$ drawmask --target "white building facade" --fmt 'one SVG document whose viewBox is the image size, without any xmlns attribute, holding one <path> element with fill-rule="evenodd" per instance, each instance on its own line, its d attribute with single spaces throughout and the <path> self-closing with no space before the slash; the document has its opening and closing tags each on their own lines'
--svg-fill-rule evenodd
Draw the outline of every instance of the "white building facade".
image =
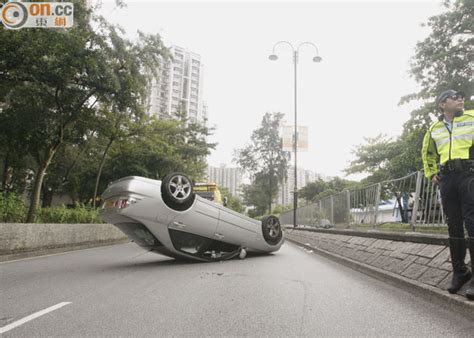
<svg viewBox="0 0 474 338">
<path fill-rule="evenodd" d="M 207 176 L 208 182 L 215 182 L 218 186 L 228 188 L 230 192 L 233 196 L 240 196 L 241 192 L 241 187 L 243 183 L 243 171 L 239 168 L 234 167 L 228 168 L 224 164 L 219 167 L 208 167 L 207 172 Z"/>
<path fill-rule="evenodd" d="M 275 204 L 284 205 L 293 205 L 294 195 L 293 193 L 294 189 L 294 167 L 292 166 L 288 168 L 287 180 L 280 185 L 277 200 L 276 198 Z M 309 170 L 305 170 L 304 168 L 298 168 L 297 177 L 297 189 L 299 190 L 304 187 L 309 183 L 313 182 L 319 179 L 321 176 Z"/>
<path fill-rule="evenodd" d="M 175 113 L 181 111 L 186 112 L 188 117 L 191 121 L 204 123 L 207 119 L 207 107 L 203 99 L 203 77 L 204 67 L 201 61 L 201 56 L 187 49 L 176 46 L 172 46 L 169 51 L 173 58 L 169 60 L 163 60 L 161 64 L 158 78 L 154 78 L 151 88 L 148 105 L 148 114 L 157 116 L 160 118 L 172 118 Z"/>
</svg>

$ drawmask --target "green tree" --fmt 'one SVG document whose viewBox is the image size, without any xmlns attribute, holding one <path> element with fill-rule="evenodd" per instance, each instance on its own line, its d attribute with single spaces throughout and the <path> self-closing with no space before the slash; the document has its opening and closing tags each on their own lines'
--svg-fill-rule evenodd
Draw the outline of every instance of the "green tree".
<svg viewBox="0 0 474 338">
<path fill-rule="evenodd" d="M 421 170 L 422 166 L 420 151 L 424 134 L 433 120 L 439 113 L 435 103 L 435 98 L 443 91 L 449 89 L 457 90 L 465 93 L 467 98 L 465 105 L 468 110 L 474 108 L 474 102 L 470 100 L 474 92 L 474 4 L 473 0 L 444 0 L 444 6 L 446 11 L 439 15 L 431 17 L 426 24 L 431 30 L 428 37 L 417 43 L 414 55 L 411 62 L 409 73 L 421 87 L 420 92 L 409 94 L 401 99 L 401 104 L 416 99 L 424 99 L 422 106 L 412 111 L 410 118 L 404 125 L 404 130 L 399 140 L 398 149 L 402 152 L 391 161 L 392 171 L 402 175 L 409 171 Z M 407 171 L 400 170 L 403 162 Z"/>
<path fill-rule="evenodd" d="M 263 117 L 259 128 L 253 131 L 251 138 L 251 143 L 241 149 L 234 151 L 234 159 L 243 170 L 249 173 L 253 182 L 252 186 L 244 188 L 244 198 L 245 202 L 254 205 L 259 212 L 265 213 L 265 209 L 271 212 L 271 204 L 278 192 L 278 184 L 286 178 L 288 166 L 289 153 L 283 151 L 281 147 L 281 139 L 279 132 L 281 121 L 284 115 L 281 113 L 266 113 Z"/>
<path fill-rule="evenodd" d="M 103 191 L 108 183 L 125 176 L 136 175 L 156 179 L 162 178 L 169 173 L 176 171 L 184 172 L 198 181 L 203 179 L 206 167 L 205 158 L 216 145 L 205 141 L 210 134 L 209 129 L 199 124 L 189 123 L 185 120 L 160 120 L 152 117 L 144 126 L 142 133 L 116 143 L 110 148 L 108 160 L 104 165 L 103 178 L 99 187 L 99 191 Z"/>
<path fill-rule="evenodd" d="M 469 99 L 474 92 L 474 2 L 470 0 L 446 0 L 444 4 L 446 11 L 439 15 L 431 17 L 426 25 L 432 30 L 427 38 L 417 43 L 414 55 L 411 62 L 409 73 L 421 87 L 420 92 L 412 93 L 401 98 L 400 105 L 413 100 L 422 100 L 422 106 L 412 111 L 409 120 L 405 123 L 402 135 L 395 140 L 389 140 L 382 138 L 368 139 L 367 143 L 356 147 L 355 152 L 356 158 L 346 170 L 346 174 L 365 172 L 370 174 L 365 182 L 375 182 L 404 176 L 408 173 L 422 169 L 421 157 L 420 153 L 423 137 L 429 126 L 439 113 L 435 105 L 435 98 L 443 91 L 447 89 L 453 89 L 464 92 L 467 98 L 465 105 L 468 110 L 474 108 L 474 103 Z"/>
<path fill-rule="evenodd" d="M 228 188 L 223 187 L 219 187 L 220 193 L 221 191 L 222 198 L 226 197 L 227 199 L 227 207 L 235 211 L 240 213 L 244 212 L 245 209 L 240 198 L 238 197 L 233 196 L 230 192 Z"/>
<path fill-rule="evenodd" d="M 419 92 L 406 96 L 404 100 L 419 98 L 432 100 L 442 91 L 450 88 L 472 94 L 474 90 L 474 35 L 473 31 L 474 23 L 474 2 L 470 0 L 444 0 L 446 11 L 439 15 L 431 17 L 426 25 L 432 30 L 427 38 L 417 43 L 415 53 L 411 63 L 410 73 L 422 87 Z"/>
<path fill-rule="evenodd" d="M 344 170 L 347 175 L 357 173 L 367 173 L 370 175 L 366 182 L 370 183 L 379 181 L 389 179 L 391 175 L 390 168 L 390 161 L 399 154 L 400 141 L 395 141 L 386 137 L 385 135 L 379 135 L 374 138 L 365 138 L 366 143 L 356 146 L 352 152 L 355 155 L 356 159 L 350 162 L 350 166 Z"/>
<path fill-rule="evenodd" d="M 72 200 L 74 205 L 78 202 L 86 202 L 92 197 L 92 190 L 89 189 L 96 173 L 97 162 L 101 155 L 107 140 L 98 136 L 96 130 L 91 130 L 81 136 L 81 139 L 66 143 L 59 149 L 48 170 L 48 174 L 45 176 L 43 184 L 43 207 L 50 207 L 52 196 L 56 194 L 65 195 L 69 196 Z M 88 195 L 84 196 L 82 193 L 86 187 L 89 191 Z"/>
<path fill-rule="evenodd" d="M 107 142 L 103 151 L 96 177 L 96 182 L 93 197 L 93 207 L 95 207 L 97 193 L 103 167 L 109 150 L 113 142 L 120 141 L 132 137 L 141 133 L 146 119 L 145 111 L 146 107 L 144 103 L 149 93 L 149 87 L 153 77 L 157 77 L 161 59 L 166 59 L 170 58 L 169 51 L 163 45 L 159 36 L 146 35 L 140 32 L 138 41 L 133 43 L 121 37 L 117 30 L 112 26 L 111 31 L 112 53 L 111 57 L 116 61 L 116 72 L 119 84 L 119 88 L 115 94 L 114 99 L 109 101 L 107 105 L 103 105 L 99 111 L 99 133 L 106 138 Z"/>
<path fill-rule="evenodd" d="M 318 198 L 322 193 L 330 189 L 329 184 L 329 183 L 322 180 L 323 179 L 319 179 L 316 181 L 308 183 L 305 187 L 301 188 L 298 193 L 299 196 L 307 201 L 311 202 Z"/>
<path fill-rule="evenodd" d="M 250 217 L 258 217 L 264 215 L 267 211 L 270 212 L 268 209 L 269 198 L 267 194 L 268 194 L 268 181 L 264 174 L 256 174 L 252 183 L 247 185 L 245 183 L 242 187 L 243 197 L 244 204 L 248 206 L 253 206 L 253 208 L 249 209 L 248 213 Z"/>
<path fill-rule="evenodd" d="M 293 207 L 288 205 L 275 205 L 271 213 L 273 215 L 280 217 L 281 214 L 285 212 L 289 211 L 293 209 Z"/>
<path fill-rule="evenodd" d="M 1 97 L 3 101 L 0 120 L 3 130 L 12 130 L 19 125 L 19 133 L 15 137 L 18 141 L 13 145 L 32 155 L 36 162 L 31 200 L 27 221 L 32 222 L 37 208 L 44 177 L 57 152 L 64 143 L 78 137 L 77 124 L 94 119 L 100 107 L 115 107 L 117 112 L 133 115 L 137 113 L 137 108 L 146 90 L 147 76 L 143 70 L 155 67 L 158 56 L 162 53 L 163 47 L 158 36 L 140 36 L 141 43 L 132 45 L 125 40 L 117 28 L 106 23 L 102 18 L 93 16 L 85 7 L 83 2 L 75 2 L 75 28 L 68 30 L 25 29 L 16 31 L 0 29 L 0 43 L 2 47 L 0 54 L 0 87 L 7 90 Z"/>
<path fill-rule="evenodd" d="M 342 191 L 346 189 L 351 189 L 356 187 L 360 184 L 357 182 L 351 181 L 339 178 L 340 177 L 335 177 L 328 181 L 323 181 L 321 178 L 316 181 L 308 183 L 306 186 L 299 190 L 299 195 L 307 201 L 310 202 L 314 202 L 320 199 L 328 196 Z"/>
</svg>

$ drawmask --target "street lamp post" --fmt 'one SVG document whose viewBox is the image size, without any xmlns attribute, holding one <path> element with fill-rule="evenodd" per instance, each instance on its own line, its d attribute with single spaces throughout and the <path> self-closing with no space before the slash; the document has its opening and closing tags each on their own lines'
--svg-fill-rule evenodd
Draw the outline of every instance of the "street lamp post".
<svg viewBox="0 0 474 338">
<path fill-rule="evenodd" d="M 294 135 L 293 140 L 294 162 L 294 192 L 293 190 L 294 198 L 293 223 L 293 227 L 297 227 L 297 207 L 298 203 L 297 186 L 297 146 L 298 142 L 297 121 L 297 71 L 298 57 L 300 48 L 304 45 L 309 45 L 313 47 L 316 51 L 316 56 L 314 56 L 312 60 L 315 62 L 320 62 L 323 60 L 319 55 L 318 49 L 314 43 L 310 42 L 301 42 L 296 49 L 290 42 L 286 41 L 279 41 L 274 44 L 272 53 L 269 57 L 270 60 L 275 61 L 279 58 L 275 53 L 275 50 L 278 45 L 285 44 L 290 46 L 293 53 L 294 75 Z"/>
</svg>

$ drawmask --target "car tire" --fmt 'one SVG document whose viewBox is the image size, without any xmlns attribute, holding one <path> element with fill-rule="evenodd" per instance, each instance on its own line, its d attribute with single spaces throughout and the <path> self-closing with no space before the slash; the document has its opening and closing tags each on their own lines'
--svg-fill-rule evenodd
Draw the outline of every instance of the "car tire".
<svg viewBox="0 0 474 338">
<path fill-rule="evenodd" d="M 262 232 L 265 240 L 268 244 L 272 245 L 276 245 L 281 241 L 283 234 L 282 228 L 279 219 L 275 216 L 269 215 L 271 216 L 266 216 L 262 218 Z"/>
<path fill-rule="evenodd" d="M 190 208 L 194 202 L 195 198 L 195 194 L 193 191 L 193 183 L 191 179 L 184 174 L 179 172 L 176 172 L 166 175 L 162 181 L 161 186 L 161 190 L 162 198 L 165 204 L 172 209 L 178 211 L 182 211 L 186 210 Z"/>
</svg>

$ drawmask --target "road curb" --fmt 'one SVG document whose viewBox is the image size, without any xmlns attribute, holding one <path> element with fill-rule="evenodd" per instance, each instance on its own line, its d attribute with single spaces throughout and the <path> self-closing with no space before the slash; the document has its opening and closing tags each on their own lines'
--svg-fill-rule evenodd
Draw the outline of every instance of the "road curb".
<svg viewBox="0 0 474 338">
<path fill-rule="evenodd" d="M 330 234 L 334 235 L 335 234 L 347 236 L 352 236 L 368 238 L 374 238 L 383 240 L 402 241 L 406 242 L 427 244 L 442 245 L 448 246 L 449 244 L 448 236 L 443 234 L 444 235 L 409 232 L 400 233 L 376 230 L 366 230 L 340 229 L 334 228 L 330 229 L 310 228 L 304 228 L 300 227 L 296 230 L 310 232 Z M 294 229 L 290 227 L 286 229 Z"/>
<path fill-rule="evenodd" d="M 5 262 L 22 259 L 49 255 L 62 253 L 93 248 L 102 247 L 126 243 L 130 241 L 128 238 L 116 240 L 90 243 L 86 243 L 74 245 L 67 245 L 59 247 L 47 248 L 40 248 L 36 250 L 17 252 L 6 254 L 0 255 L 0 262 Z"/>
<path fill-rule="evenodd" d="M 474 320 L 474 302 L 468 301 L 465 297 L 458 295 L 452 295 L 439 289 L 404 277 L 348 258 L 317 248 L 287 237 L 286 240 L 299 246 L 303 247 L 332 260 L 375 278 L 383 281 L 416 295 L 442 306 L 458 312 L 469 320 Z"/>
</svg>

